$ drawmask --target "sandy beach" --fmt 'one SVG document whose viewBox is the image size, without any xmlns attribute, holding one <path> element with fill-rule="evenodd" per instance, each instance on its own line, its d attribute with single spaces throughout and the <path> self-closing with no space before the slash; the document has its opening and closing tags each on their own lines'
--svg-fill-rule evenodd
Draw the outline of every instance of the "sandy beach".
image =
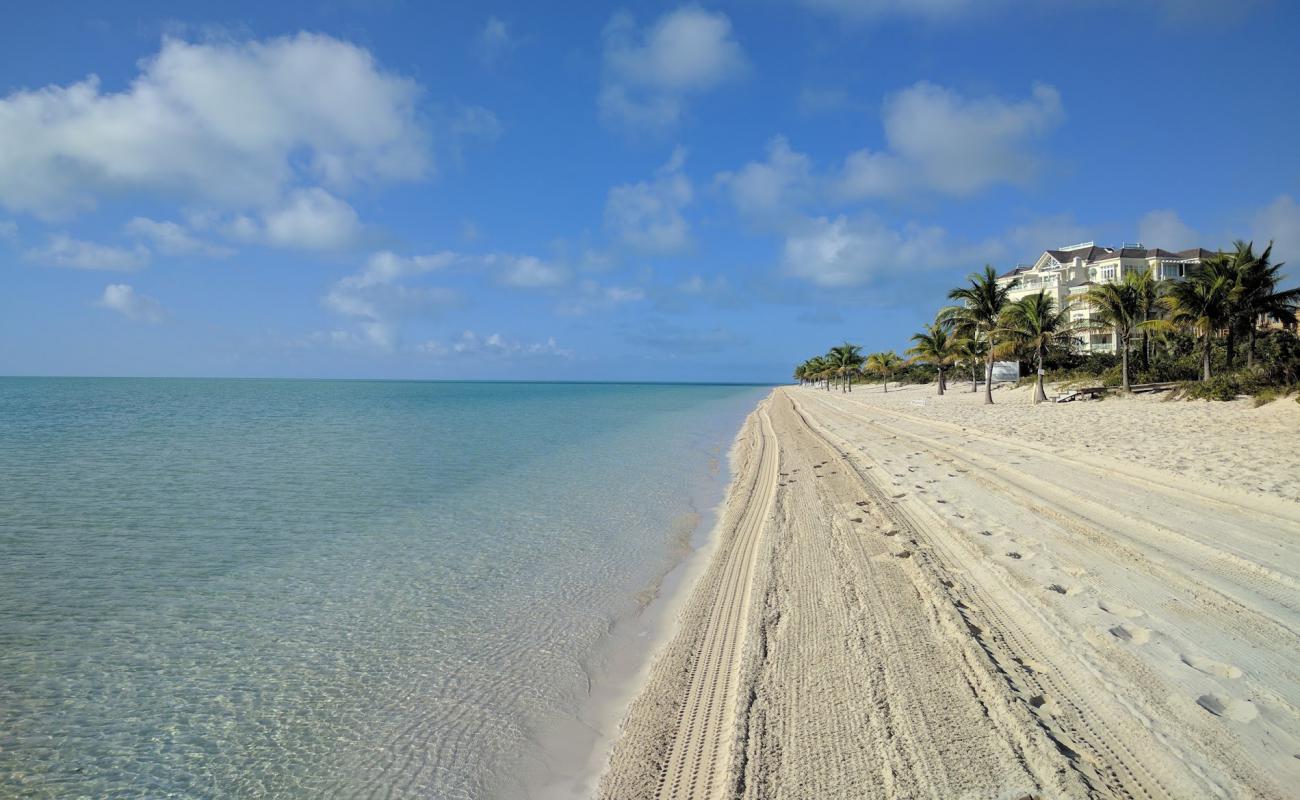
<svg viewBox="0 0 1300 800">
<path fill-rule="evenodd" d="M 794 386 L 775 390 L 747 419 L 733 450 L 733 482 L 719 520 L 713 551 L 625 719 L 600 785 L 606 798 L 1118 797 L 1291 797 L 1300 777 L 1300 524 L 1300 406 L 1289 398 L 1268 405 L 1167 401 L 1150 397 L 1032 406 L 1028 390 L 998 390 L 992 407 L 955 381 L 947 396 L 935 397 L 933 386 L 858 387 L 851 393 Z"/>
</svg>

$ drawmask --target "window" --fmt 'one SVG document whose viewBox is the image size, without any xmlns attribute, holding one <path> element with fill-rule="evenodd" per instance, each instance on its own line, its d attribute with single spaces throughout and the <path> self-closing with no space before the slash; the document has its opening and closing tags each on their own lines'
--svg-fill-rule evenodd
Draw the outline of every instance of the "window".
<svg viewBox="0 0 1300 800">
<path fill-rule="evenodd" d="M 1102 281 L 1111 281 L 1115 280 L 1117 272 L 1117 267 L 1113 266 L 1108 267 L 1103 267 L 1100 272 Z"/>
</svg>

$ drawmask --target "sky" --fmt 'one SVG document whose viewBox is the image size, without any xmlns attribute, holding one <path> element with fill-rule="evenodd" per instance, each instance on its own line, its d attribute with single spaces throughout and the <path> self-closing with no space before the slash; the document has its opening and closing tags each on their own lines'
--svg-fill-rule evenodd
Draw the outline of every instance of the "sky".
<svg viewBox="0 0 1300 800">
<path fill-rule="evenodd" d="M 1002 270 L 1072 242 L 1219 248 L 1238 238 L 1275 242 L 1275 258 L 1300 266 L 1300 6 L 1279 0 L 760 0 L 695 4 L 328 2 L 8 2 L 0 30 L 0 374 L 785 382 L 795 364 L 846 339 L 873 350 L 902 349 L 966 275 L 988 263 Z"/>
</svg>

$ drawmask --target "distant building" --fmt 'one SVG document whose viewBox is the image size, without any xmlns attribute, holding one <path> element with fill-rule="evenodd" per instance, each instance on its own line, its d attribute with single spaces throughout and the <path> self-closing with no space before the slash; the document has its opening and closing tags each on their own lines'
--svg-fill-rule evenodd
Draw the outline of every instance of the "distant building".
<svg viewBox="0 0 1300 800">
<path fill-rule="evenodd" d="M 1181 279 L 1205 259 L 1215 255 L 1213 251 L 1197 248 L 1174 252 L 1157 248 L 1149 249 L 1140 244 L 1124 244 L 1120 248 L 1100 247 L 1092 241 L 1043 252 L 1032 265 L 1021 265 L 998 277 L 999 285 L 1015 284 L 1010 291 L 1010 299 L 1015 300 L 1042 290 L 1054 298 L 1060 307 L 1069 307 L 1072 321 L 1083 322 L 1091 319 L 1091 308 L 1078 300 L 1093 284 L 1120 281 L 1128 273 L 1147 272 L 1160 279 Z M 1101 331 L 1081 333 L 1076 339 L 1076 349 L 1080 352 L 1115 352 L 1114 333 Z"/>
</svg>

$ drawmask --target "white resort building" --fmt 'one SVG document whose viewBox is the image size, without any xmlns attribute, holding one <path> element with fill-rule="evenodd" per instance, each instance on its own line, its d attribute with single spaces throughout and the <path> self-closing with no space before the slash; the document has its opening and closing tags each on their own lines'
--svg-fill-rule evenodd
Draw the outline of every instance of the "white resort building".
<svg viewBox="0 0 1300 800">
<path fill-rule="evenodd" d="M 998 277 L 1000 285 L 1015 283 L 1009 294 L 1013 301 L 1043 289 L 1056 300 L 1058 307 L 1070 307 L 1072 320 L 1085 321 L 1090 318 L 1090 308 L 1078 300 L 1091 284 L 1120 281 L 1127 273 L 1148 272 L 1158 279 L 1179 279 L 1188 275 L 1188 270 L 1215 253 L 1201 248 L 1196 248 L 1175 252 L 1157 248 L 1149 249 L 1140 244 L 1125 244 L 1118 248 L 1100 247 L 1092 241 L 1043 252 L 1032 265 L 1020 265 Z M 1114 352 L 1116 344 L 1111 332 L 1095 331 L 1083 333 L 1075 340 L 1079 353 Z"/>
</svg>

